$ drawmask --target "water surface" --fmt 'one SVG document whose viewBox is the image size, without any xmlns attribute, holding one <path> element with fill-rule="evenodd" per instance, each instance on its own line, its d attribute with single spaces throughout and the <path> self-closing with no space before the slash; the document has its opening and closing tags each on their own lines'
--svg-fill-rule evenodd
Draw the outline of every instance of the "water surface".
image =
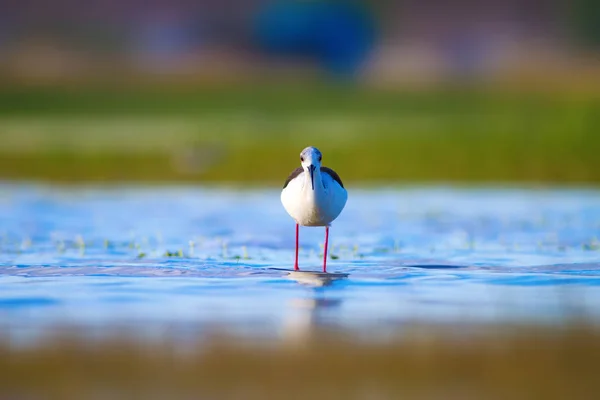
<svg viewBox="0 0 600 400">
<path fill-rule="evenodd" d="M 0 187 L 0 330 L 17 337 L 37 336 L 56 323 L 67 323 L 100 331 L 117 326 L 128 327 L 143 335 L 176 332 L 193 336 L 217 324 L 238 334 L 282 337 L 301 335 L 316 325 L 337 326 L 370 336 L 383 335 L 392 327 L 412 321 L 456 324 L 523 321 L 556 324 L 581 315 L 600 321 L 600 191 L 577 189 L 546 190 L 433 187 L 350 189 L 348 205 L 331 229 L 329 271 L 350 273 L 350 277 L 327 286 L 298 283 L 276 269 L 293 267 L 294 224 L 279 202 L 279 189 L 245 189 L 186 187 L 63 187 L 5 184 Z M 317 270 L 321 267 L 323 228 L 301 228 L 301 268 Z"/>
</svg>

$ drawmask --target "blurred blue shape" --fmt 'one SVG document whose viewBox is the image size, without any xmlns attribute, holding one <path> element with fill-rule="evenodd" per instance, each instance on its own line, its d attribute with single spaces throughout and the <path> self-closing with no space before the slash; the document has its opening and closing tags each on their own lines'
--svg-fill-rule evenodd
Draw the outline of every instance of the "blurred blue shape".
<svg viewBox="0 0 600 400">
<path fill-rule="evenodd" d="M 259 46 L 270 54 L 278 56 L 295 56 L 311 58 L 320 64 L 330 73 L 334 75 L 352 76 L 358 72 L 374 46 L 377 37 L 376 20 L 364 4 L 354 1 L 317 0 L 313 1 L 277 0 L 266 5 L 260 12 L 257 19 L 257 37 Z"/>
</svg>

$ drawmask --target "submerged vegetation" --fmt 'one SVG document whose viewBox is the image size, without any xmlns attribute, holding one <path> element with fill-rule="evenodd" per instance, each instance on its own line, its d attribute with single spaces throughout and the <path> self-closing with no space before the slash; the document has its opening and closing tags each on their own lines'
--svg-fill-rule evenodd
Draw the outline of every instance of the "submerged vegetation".
<svg viewBox="0 0 600 400">
<path fill-rule="evenodd" d="M 233 88 L 139 88 L 115 89 L 103 88 L 6 88 L 0 92 L 0 179 L 36 179 L 58 181 L 141 181 L 242 182 L 279 185 L 287 172 L 297 166 L 296 157 L 303 146 L 316 145 L 326 153 L 325 164 L 336 167 L 346 181 L 441 181 L 474 182 L 497 181 L 550 183 L 600 183 L 599 136 L 600 99 L 593 94 L 526 92 L 491 90 L 435 90 L 415 92 L 341 88 L 240 86 Z"/>
<path fill-rule="evenodd" d="M 314 332 L 312 336 L 290 338 L 268 343 L 243 341 L 220 334 L 196 344 L 177 345 L 169 340 L 143 341 L 123 334 L 107 339 L 86 340 L 77 335 L 61 335 L 33 345 L 15 346 L 0 340 L 0 396 L 8 398 L 48 399 L 147 398 L 168 398 L 172 399 L 205 398 L 223 399 L 232 398 L 257 399 L 271 398 L 354 399 L 392 398 L 421 399 L 474 398 L 499 399 L 588 399 L 600 390 L 600 383 L 597 378 L 597 366 L 600 361 L 600 332 L 593 326 L 575 324 L 569 327 L 542 328 L 528 327 L 489 327 L 471 331 L 462 326 L 458 332 L 450 328 L 406 326 L 392 339 L 381 342 L 368 342 L 336 332 Z"/>
<path fill-rule="evenodd" d="M 226 240 L 221 237 L 196 237 L 188 241 L 188 246 L 178 246 L 166 247 L 159 239 L 146 236 L 133 238 L 130 242 L 113 241 L 106 239 L 102 240 L 102 245 L 97 241 L 86 241 L 82 235 L 76 235 L 74 240 L 62 237 L 50 240 L 56 254 L 82 257 L 87 257 L 86 250 L 92 250 L 94 255 L 119 253 L 138 259 L 157 259 L 164 258 L 197 259 L 208 258 L 212 259 L 246 261 L 259 259 L 263 260 L 267 259 L 256 246 L 249 247 L 245 244 L 230 246 Z M 395 240 L 392 246 L 379 246 L 363 249 L 357 244 L 338 243 L 334 241 L 329 244 L 328 257 L 332 260 L 356 260 L 365 258 L 364 250 L 371 256 L 402 255 L 404 251 L 399 240 Z M 590 238 L 585 238 L 584 242 L 568 245 L 560 243 L 548 242 L 529 243 L 521 244 L 528 250 L 536 252 L 546 251 L 555 252 L 565 252 L 577 251 L 596 252 L 600 251 L 600 240 L 594 236 Z M 40 243 L 33 243 L 30 237 L 20 238 L 13 237 L 9 238 L 5 234 L 0 236 L 0 253 L 7 255 L 34 254 L 44 248 L 45 243 L 39 237 Z M 319 243 L 319 252 L 312 248 L 305 249 L 300 246 L 300 253 L 307 257 L 322 259 L 323 255 L 323 243 Z M 473 239 L 469 238 L 457 247 L 461 250 L 475 251 L 479 249 L 479 243 Z M 496 245 L 509 253 L 519 249 L 519 242 L 512 243 L 500 241 Z M 456 244 L 439 243 L 438 247 L 432 244 L 428 252 L 444 251 L 457 248 Z M 203 241 L 207 239 L 213 242 L 210 246 L 204 246 Z"/>
</svg>

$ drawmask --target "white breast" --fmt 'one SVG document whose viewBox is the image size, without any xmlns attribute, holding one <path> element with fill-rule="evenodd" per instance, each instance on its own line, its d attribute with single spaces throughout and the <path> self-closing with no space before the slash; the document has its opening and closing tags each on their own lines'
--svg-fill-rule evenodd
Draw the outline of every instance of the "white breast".
<svg viewBox="0 0 600 400">
<path fill-rule="evenodd" d="M 345 206 L 347 199 L 347 191 L 327 173 L 322 173 L 321 178 L 322 184 L 315 183 L 315 191 L 310 186 L 305 188 L 305 172 L 301 172 L 297 177 L 290 181 L 286 187 L 282 190 L 281 197 L 282 204 L 290 216 L 299 224 L 305 226 L 328 226 L 331 222 L 337 218 Z"/>
</svg>

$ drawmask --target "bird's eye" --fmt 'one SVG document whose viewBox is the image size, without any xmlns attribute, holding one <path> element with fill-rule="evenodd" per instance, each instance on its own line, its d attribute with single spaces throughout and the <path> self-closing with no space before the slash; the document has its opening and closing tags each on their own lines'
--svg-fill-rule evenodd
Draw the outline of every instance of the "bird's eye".
<svg viewBox="0 0 600 400">
<path fill-rule="evenodd" d="M 301 159 L 301 162 L 304 162 L 304 157 L 299 158 Z"/>
<path fill-rule="evenodd" d="M 319 156 L 319 162 L 321 162 L 322 158 L 322 156 Z"/>
</svg>

